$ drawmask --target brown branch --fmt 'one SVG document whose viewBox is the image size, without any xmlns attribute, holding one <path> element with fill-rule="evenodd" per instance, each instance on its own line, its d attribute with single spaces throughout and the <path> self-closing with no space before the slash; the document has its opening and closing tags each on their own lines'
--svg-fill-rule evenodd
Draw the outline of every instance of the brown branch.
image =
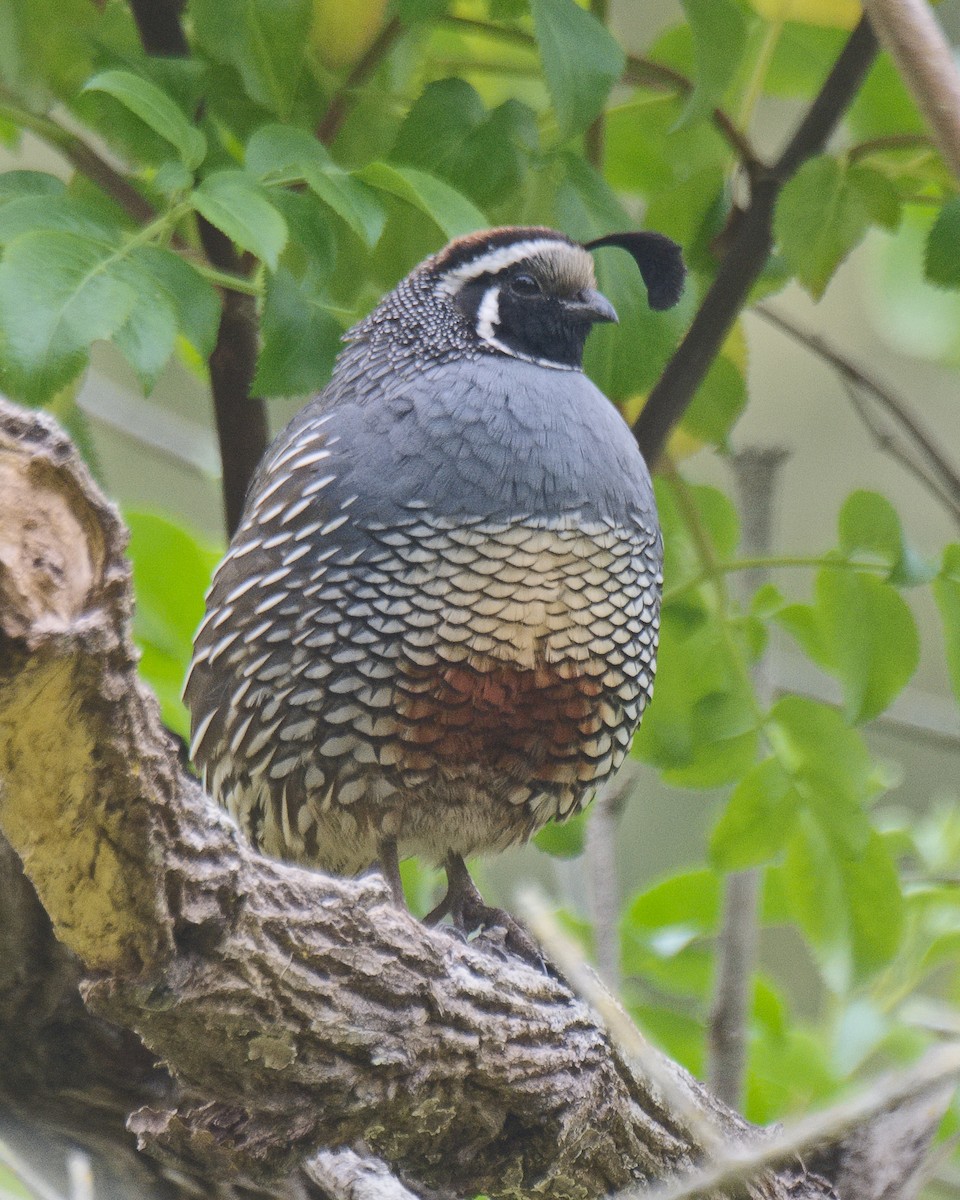
<svg viewBox="0 0 960 1200">
<path fill-rule="evenodd" d="M 803 162 L 820 152 L 858 90 L 877 53 L 877 43 L 868 21 L 862 20 L 852 33 L 815 100 L 768 175 L 754 180 L 749 206 L 738 215 L 728 251 L 688 331 L 653 389 L 633 429 L 647 462 L 657 461 L 670 431 L 688 407 L 766 263 L 772 244 L 772 221 L 775 204 L 783 186 Z"/>
<path fill-rule="evenodd" d="M 904 82 L 924 116 L 946 164 L 960 180 L 960 80 L 953 52 L 938 23 L 927 0 L 864 0 L 864 11 L 870 19 L 882 43 L 890 53 Z"/>
<path fill-rule="evenodd" d="M 629 54 L 623 82 L 660 90 L 669 90 L 687 98 L 693 93 L 695 85 L 691 79 L 676 69 L 641 56 Z M 735 152 L 741 164 L 751 179 L 758 177 L 765 169 L 745 134 L 738 128 L 732 118 L 722 109 L 718 107 L 712 110 L 711 117 L 713 124 Z"/>
<path fill-rule="evenodd" d="M 242 844 L 235 828 L 182 772 L 153 702 L 138 682 L 128 626 L 131 601 L 122 527 L 77 456 L 47 417 L 0 403 L 0 460 L 5 467 L 0 549 L 0 827 L 21 858 L 62 944 L 92 972 L 83 994 L 105 1030 L 133 1031 L 174 1079 L 130 1119 L 146 1157 L 194 1178 L 255 1179 L 279 1194 L 291 1170 L 308 1168 L 326 1148 L 364 1146 L 415 1192 L 589 1200 L 632 1184 L 648 1184 L 695 1171 L 709 1143 L 748 1149 L 766 1139 L 645 1043 L 628 1061 L 589 1007 L 558 980 L 504 954 L 493 940 L 464 941 L 393 908 L 379 877 L 347 882 L 265 859 Z M 793 1162 L 781 1171 L 760 1170 L 749 1185 L 717 1193 L 771 1200 L 826 1200 L 830 1189 Z"/>
<path fill-rule="evenodd" d="M 222 469 L 222 487 L 226 533 L 231 536 L 239 524 L 249 482 L 267 446 L 269 433 L 265 400 L 250 395 L 259 349 L 259 320 L 255 299 L 230 289 L 224 289 L 222 313 L 215 347 L 208 363 Z M 144 52 L 153 56 L 188 57 L 191 50 L 180 21 L 181 5 L 178 0 L 130 0 Z M 250 267 L 236 251 L 229 239 L 202 217 L 197 218 L 201 244 L 212 267 L 229 274 L 245 275 Z"/>
<path fill-rule="evenodd" d="M 316 130 L 318 140 L 328 146 L 334 142 L 346 119 L 353 95 L 370 77 L 395 44 L 404 28 L 398 18 L 392 18 L 381 30 L 373 42 L 349 73 L 343 84 L 332 97 L 327 109 Z"/>
<path fill-rule="evenodd" d="M 129 0 L 144 52 L 149 56 L 182 58 L 190 55 L 190 49 L 180 19 L 184 5 L 183 0 Z"/>
<path fill-rule="evenodd" d="M 935 150 L 931 139 L 925 134 L 904 133 L 879 136 L 855 144 L 847 150 L 847 157 L 850 162 L 856 162 L 873 154 L 918 149 Z"/>
</svg>

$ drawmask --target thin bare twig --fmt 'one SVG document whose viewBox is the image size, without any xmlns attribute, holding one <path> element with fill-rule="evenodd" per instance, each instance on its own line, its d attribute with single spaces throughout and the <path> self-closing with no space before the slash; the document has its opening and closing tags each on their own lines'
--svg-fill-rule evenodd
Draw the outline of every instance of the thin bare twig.
<svg viewBox="0 0 960 1200">
<path fill-rule="evenodd" d="M 617 1200 L 693 1200 L 754 1177 L 760 1170 L 788 1161 L 839 1140 L 844 1134 L 882 1113 L 894 1110 L 912 1099 L 929 1096 L 932 1104 L 947 1099 L 960 1077 L 960 1043 L 950 1043 L 933 1049 L 913 1067 L 882 1076 L 849 1098 L 823 1111 L 783 1125 L 774 1137 L 750 1144 L 730 1145 L 723 1157 L 662 1187 L 642 1191 L 631 1189 L 621 1192 Z"/>
<path fill-rule="evenodd" d="M 919 479 L 956 520 L 960 521 L 960 471 L 944 455 L 934 435 L 927 431 L 902 399 L 894 395 L 889 388 L 819 335 L 804 329 L 789 318 L 765 305 L 758 305 L 754 310 L 759 316 L 815 353 L 836 370 L 845 384 L 855 408 L 882 449 L 890 453 Z M 905 448 L 888 432 L 884 431 L 865 407 L 862 399 L 868 394 L 907 437 L 909 445 Z"/>
<path fill-rule="evenodd" d="M 867 139 L 852 146 L 847 150 L 846 155 L 850 162 L 855 162 L 870 155 L 877 153 L 918 149 L 928 149 L 932 152 L 934 148 L 932 141 L 929 136 L 922 134 L 903 133 L 905 134 L 890 134 Z"/>
<path fill-rule="evenodd" d="M 692 1142 L 700 1152 L 716 1157 L 724 1152 L 725 1141 L 719 1127 L 711 1122 L 703 1106 L 682 1088 L 676 1075 L 667 1071 L 661 1054 L 643 1035 L 620 1004 L 586 963 L 580 950 L 564 932 L 541 895 L 533 889 L 525 889 L 518 897 L 518 905 L 525 919 L 571 988 L 591 1005 L 630 1069 L 654 1084 L 675 1116 L 685 1127 Z"/>
<path fill-rule="evenodd" d="M 4 1141 L 0 1140 L 0 1163 L 4 1166 L 33 1194 L 36 1200 L 63 1200 L 62 1196 L 19 1155 L 8 1146 Z"/>
<path fill-rule="evenodd" d="M 903 80 L 924 116 L 945 161 L 956 177 L 960 180 L 960 79 L 952 50 L 938 23 L 928 0 L 864 0 L 864 11 L 870 19 L 882 44 L 888 49 Z"/>
</svg>

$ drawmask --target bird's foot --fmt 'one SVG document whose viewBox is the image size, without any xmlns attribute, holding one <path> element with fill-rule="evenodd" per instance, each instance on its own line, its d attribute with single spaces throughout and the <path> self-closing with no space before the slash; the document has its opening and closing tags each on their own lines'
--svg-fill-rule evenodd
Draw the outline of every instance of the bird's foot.
<svg viewBox="0 0 960 1200">
<path fill-rule="evenodd" d="M 486 904 L 472 880 L 461 855 L 450 855 L 446 865 L 448 887 L 444 898 L 423 920 L 428 925 L 435 925 L 448 914 L 455 926 L 466 935 L 478 930 L 502 931 L 502 944 L 504 949 L 540 970 L 547 971 L 547 966 L 540 948 L 522 924 L 504 910 Z"/>
</svg>

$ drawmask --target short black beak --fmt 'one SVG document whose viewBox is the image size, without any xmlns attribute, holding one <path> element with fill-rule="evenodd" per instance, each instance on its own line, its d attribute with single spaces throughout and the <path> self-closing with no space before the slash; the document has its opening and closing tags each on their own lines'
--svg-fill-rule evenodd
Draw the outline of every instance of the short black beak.
<svg viewBox="0 0 960 1200">
<path fill-rule="evenodd" d="M 584 289 L 576 299 L 567 302 L 566 306 L 571 313 L 584 320 L 594 323 L 618 323 L 618 317 L 616 311 L 608 299 L 596 289 Z"/>
</svg>

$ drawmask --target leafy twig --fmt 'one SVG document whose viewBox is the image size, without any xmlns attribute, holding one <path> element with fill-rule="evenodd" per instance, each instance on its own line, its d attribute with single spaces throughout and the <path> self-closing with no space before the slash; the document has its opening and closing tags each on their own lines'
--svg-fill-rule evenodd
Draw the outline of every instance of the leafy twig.
<svg viewBox="0 0 960 1200">
<path fill-rule="evenodd" d="M 798 568 L 815 569 L 823 567 L 885 573 L 889 571 L 889 565 L 881 562 L 848 559 L 825 555 L 804 556 L 800 555 L 777 555 L 775 556 L 747 557 L 730 561 L 718 561 L 691 578 L 675 585 L 665 592 L 663 598 L 664 605 L 674 603 L 684 595 L 712 581 L 716 575 L 763 570 Z"/>
<path fill-rule="evenodd" d="M 263 399 L 250 394 L 259 346 L 259 325 L 255 299 L 231 286 L 223 291 L 223 306 L 216 344 L 209 362 L 211 384 L 222 467 L 222 486 L 227 534 L 231 535 L 238 526 L 249 481 L 268 444 L 267 412 Z M 175 0 L 130 0 L 144 52 L 153 56 L 187 57 L 191 50 L 180 21 L 181 5 Z M 227 237 L 202 217 L 197 219 L 201 243 L 212 268 L 235 277 L 244 275 L 246 264 Z"/>
<path fill-rule="evenodd" d="M 956 177 L 960 179 L 960 79 L 952 51 L 927 0 L 864 0 L 864 10 L 872 22 L 882 43 L 889 51 L 903 80 L 924 116 L 945 161 Z"/>
<path fill-rule="evenodd" d="M 642 56 L 631 54 L 627 56 L 623 80 L 625 84 L 674 92 L 682 96 L 691 95 L 695 85 L 689 77 L 673 68 Z M 490 35 L 534 51 L 537 46 L 535 38 L 524 30 L 472 18 L 446 15 L 440 21 L 450 27 Z M 748 140 L 738 129 L 732 118 L 721 109 L 713 109 L 712 120 L 718 130 L 730 145 L 749 174 L 762 168 L 760 163 Z"/>
<path fill-rule="evenodd" d="M 850 147 L 845 154 L 850 162 L 855 162 L 872 154 L 890 151 L 909 150 L 919 148 L 934 149 L 931 139 L 924 134 L 903 133 L 905 134 L 890 134 L 865 140 Z"/>
<path fill-rule="evenodd" d="M 51 117 L 34 113 L 24 108 L 4 89 L 0 89 L 0 112 L 14 124 L 35 134 L 62 154 L 72 166 L 85 176 L 121 207 L 132 220 L 139 223 L 153 220 L 157 214 L 150 202 L 126 179 L 79 136 L 66 129 Z"/>
<path fill-rule="evenodd" d="M 629 55 L 624 76 L 624 82 L 639 86 L 672 91 L 682 96 L 689 96 L 693 92 L 695 84 L 689 77 L 675 69 L 641 56 Z M 762 173 L 764 168 L 748 139 L 738 127 L 735 121 L 722 108 L 714 108 L 711 117 L 714 125 L 734 151 L 749 177 L 753 178 Z"/>
<path fill-rule="evenodd" d="M 729 249 L 690 327 L 653 390 L 633 429 L 647 462 L 657 461 L 670 431 L 686 410 L 766 263 L 772 244 L 772 214 L 781 189 L 803 162 L 820 152 L 859 88 L 877 53 L 877 41 L 867 20 L 862 20 L 852 33 L 820 91 L 787 146 L 769 172 L 754 180 L 750 203 L 737 219 Z"/>
</svg>

